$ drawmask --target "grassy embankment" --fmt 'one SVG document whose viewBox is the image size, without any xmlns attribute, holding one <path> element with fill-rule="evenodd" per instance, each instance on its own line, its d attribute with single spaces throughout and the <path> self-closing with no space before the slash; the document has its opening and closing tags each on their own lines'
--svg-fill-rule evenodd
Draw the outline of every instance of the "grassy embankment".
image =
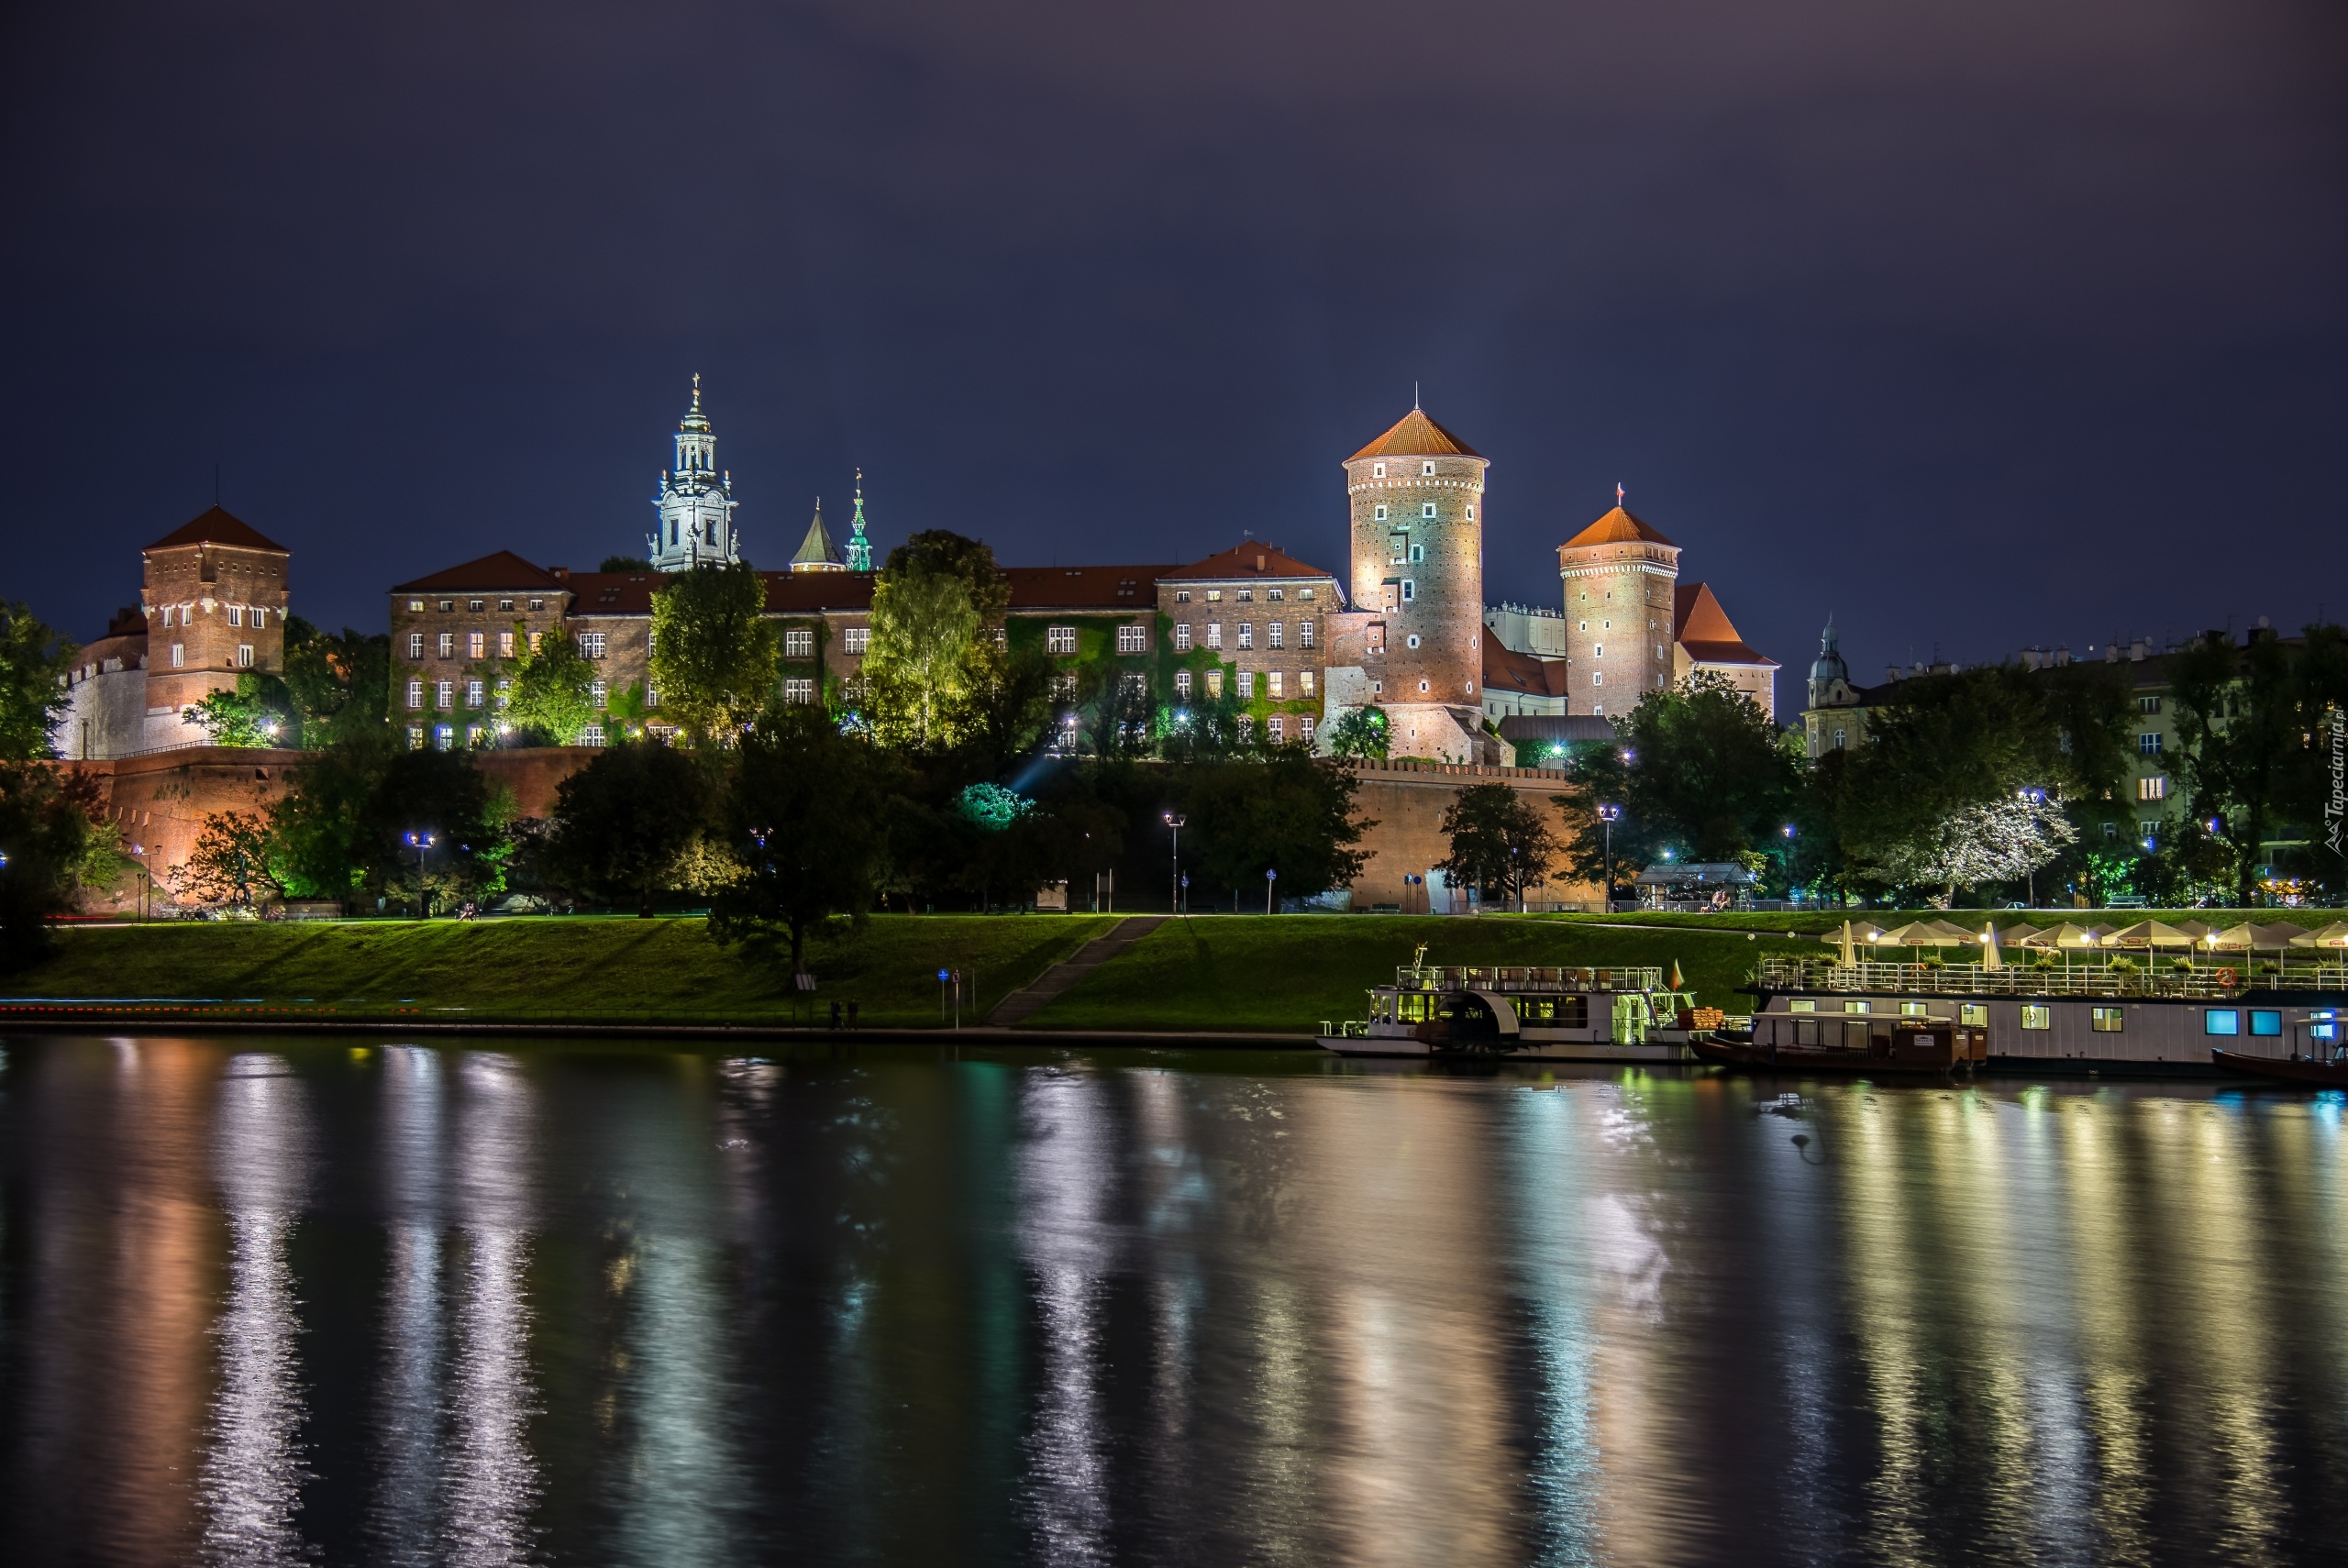
<svg viewBox="0 0 2348 1568">
<path fill-rule="evenodd" d="M 196 923 L 70 928 L 58 933 L 57 952 L 34 968 L 0 980 L 0 999 L 175 999 L 215 1002 L 203 1012 L 277 1012 L 456 1021 L 736 1022 L 784 1023 L 815 1015 L 789 990 L 786 966 L 757 963 L 712 942 L 699 918 L 526 919 L 472 922 Z M 814 1007 L 827 1018 L 829 1000 L 857 999 L 867 1026 L 928 1026 L 938 1021 L 939 966 L 976 967 L 980 1013 L 1114 922 L 1106 917 L 1002 918 L 880 916 L 847 942 L 811 944 L 809 962 L 821 982 Z"/>
<path fill-rule="evenodd" d="M 1814 935 L 1837 929 L 1846 917 L 1860 926 L 1887 928 L 1911 921 L 1940 920 L 1977 932 L 1982 923 L 1992 921 L 2001 929 L 2019 923 L 2043 929 L 2066 922 L 2080 925 L 2125 926 L 2147 919 L 2171 923 L 2189 919 L 2223 927 L 2246 922 L 2263 924 L 2287 922 L 2311 931 L 2348 916 L 2348 911 L 2298 909 L 2216 910 L 2212 909 L 1966 910 L 1864 908 L 1848 910 L 1718 913 L 1672 912 L 1629 912 L 1603 915 L 1564 914 L 1549 918 L 1602 924 L 1629 924 L 1795 933 Z"/>
<path fill-rule="evenodd" d="M 1764 952 L 1816 952 L 1816 943 L 1747 939 L 1743 932 L 1610 930 L 1598 919 L 1490 915 L 1472 920 L 1425 916 L 1355 916 L 1195 919 L 1165 924 L 1031 1018 L 1028 1026 L 1047 1029 L 1167 1029 L 1216 1031 L 1311 1031 L 1323 1020 L 1361 1016 L 1368 986 L 1391 981 L 1395 966 L 1410 962 L 1415 944 L 1425 942 L 1432 964 L 1651 965 L 1668 971 L 1675 959 L 1701 1003 L 1750 1009 L 1735 990 Z"/>
</svg>

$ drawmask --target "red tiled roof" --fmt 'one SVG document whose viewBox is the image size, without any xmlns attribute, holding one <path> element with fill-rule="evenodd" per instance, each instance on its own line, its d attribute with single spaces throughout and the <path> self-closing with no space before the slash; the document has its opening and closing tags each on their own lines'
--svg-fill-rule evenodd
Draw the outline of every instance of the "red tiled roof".
<svg viewBox="0 0 2348 1568">
<path fill-rule="evenodd" d="M 1261 577 L 1333 579 L 1335 574 L 1292 558 L 1275 547 L 1248 541 L 1187 567 L 1156 569 L 1157 577 L 1178 580 L 1246 580 Z"/>
<path fill-rule="evenodd" d="M 1415 408 L 1346 461 L 1382 457 L 1438 456 L 1480 457 L 1471 447 Z"/>
<path fill-rule="evenodd" d="M 1608 544 L 1644 541 L 1676 547 L 1675 543 L 1618 504 L 1570 539 L 1561 548 L 1570 548 Z"/>
<path fill-rule="evenodd" d="M 1181 573 L 1181 569 L 1160 565 L 1130 566 L 1014 567 L 1004 569 L 1011 589 L 1010 610 L 1014 613 L 1057 610 L 1086 610 L 1108 612 L 1156 608 L 1156 584 L 1159 579 Z"/>
<path fill-rule="evenodd" d="M 758 572 L 766 591 L 765 613 L 781 615 L 812 615 L 830 612 L 858 613 L 869 609 L 874 579 L 871 573 L 762 571 Z M 570 613 L 576 615 L 649 616 L 654 594 L 672 580 L 669 573 L 652 570 L 623 573 L 575 572 L 569 574 L 567 585 L 574 596 Z"/>
<path fill-rule="evenodd" d="M 510 551 L 502 551 L 393 587 L 393 592 L 421 592 L 441 591 L 519 591 L 557 593 L 565 590 L 565 581 Z"/>
<path fill-rule="evenodd" d="M 214 544 L 287 554 L 291 553 L 216 504 L 146 548 L 156 549 L 206 544 Z"/>
<path fill-rule="evenodd" d="M 1745 644 L 1706 583 L 1679 584 L 1675 587 L 1674 636 L 1695 662 L 1779 668 L 1777 663 Z"/>
<path fill-rule="evenodd" d="M 1489 690 L 1549 697 L 1564 697 L 1568 691 L 1568 664 L 1565 659 L 1543 659 L 1505 647 L 1487 632 L 1480 640 L 1483 667 L 1482 685 Z"/>
</svg>

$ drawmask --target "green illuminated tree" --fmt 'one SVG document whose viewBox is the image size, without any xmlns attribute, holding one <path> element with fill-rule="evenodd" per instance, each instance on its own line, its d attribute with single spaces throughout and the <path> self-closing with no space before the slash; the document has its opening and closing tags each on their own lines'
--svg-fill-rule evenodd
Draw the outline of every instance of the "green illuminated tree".
<svg viewBox="0 0 2348 1568">
<path fill-rule="evenodd" d="M 698 740 L 736 734 L 770 700 L 781 651 L 773 626 L 765 618 L 766 583 L 747 562 L 725 565 L 701 565 L 676 575 L 653 596 L 651 683 L 659 693 L 663 712 Z"/>
<path fill-rule="evenodd" d="M 1472 883 L 1486 899 L 1503 904 L 1522 900 L 1528 886 L 1546 880 L 1563 848 L 1550 832 L 1548 816 L 1517 790 L 1501 782 L 1465 787 L 1445 812 L 1440 827 L 1449 842 L 1449 855 L 1436 866 L 1453 884 Z"/>
<path fill-rule="evenodd" d="M 650 917 L 656 894 L 682 886 L 689 875 L 685 860 L 708 830 L 712 793 L 707 766 L 692 755 L 656 742 L 638 741 L 608 747 L 559 787 L 548 848 L 553 873 L 585 892 L 617 902 L 633 897 L 642 917 Z"/>
<path fill-rule="evenodd" d="M 869 742 L 841 732 L 820 709 L 802 706 L 772 710 L 745 735 L 735 753 L 719 810 L 724 843 L 743 867 L 742 875 L 714 895 L 711 932 L 717 940 L 759 952 L 787 951 L 791 974 L 803 974 L 807 933 L 838 915 L 861 924 L 872 905 L 885 867 L 888 768 Z"/>
<path fill-rule="evenodd" d="M 1381 708 L 1368 706 L 1347 710 L 1328 731 L 1328 747 L 1331 756 L 1382 762 L 1389 756 L 1390 733 L 1388 717 Z"/>
<path fill-rule="evenodd" d="M 260 893 L 282 894 L 286 889 L 273 869 L 274 836 L 269 821 L 260 815 L 230 812 L 208 813 L 187 859 L 171 874 L 174 893 L 207 904 L 250 909 Z"/>
<path fill-rule="evenodd" d="M 389 722 L 390 643 L 386 634 L 369 635 L 348 628 L 338 634 L 327 634 L 299 617 L 289 617 L 286 624 L 284 682 L 298 725 L 298 741 L 286 741 L 316 751 L 361 734 L 381 731 Z"/>
<path fill-rule="evenodd" d="M 974 710 L 991 699 L 1008 673 L 994 637 L 1008 604 L 1008 586 L 987 546 L 944 530 L 921 532 L 892 551 L 874 582 L 870 639 L 863 668 L 874 733 L 883 744 L 924 748 L 955 744 L 976 721 Z M 1029 683 L 1023 676 L 1011 683 L 1024 701 Z"/>
<path fill-rule="evenodd" d="M 53 756 L 50 727 L 69 704 L 63 682 L 77 651 L 75 646 L 33 616 L 23 602 L 0 602 L 0 759 L 18 760 Z"/>
<path fill-rule="evenodd" d="M 531 648 L 526 628 L 516 623 L 517 655 L 504 718 L 529 738 L 561 745 L 577 745 L 585 727 L 595 721 L 596 712 L 590 694 L 596 667 L 580 652 L 569 632 L 558 628 L 545 633 L 536 648 Z"/>
</svg>

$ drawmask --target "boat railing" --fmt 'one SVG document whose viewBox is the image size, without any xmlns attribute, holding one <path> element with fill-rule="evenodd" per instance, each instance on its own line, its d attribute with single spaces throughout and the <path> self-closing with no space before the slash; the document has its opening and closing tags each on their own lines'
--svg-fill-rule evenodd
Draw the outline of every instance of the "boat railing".
<svg viewBox="0 0 2348 1568">
<path fill-rule="evenodd" d="M 1507 992 L 1649 991 L 1662 988 L 1662 969 L 1651 966 L 1398 966 L 1397 986 L 1407 989 L 1487 989 Z"/>
<path fill-rule="evenodd" d="M 2230 966 L 2199 962 L 2182 969 L 2158 959 L 2143 967 L 2125 967 L 2106 963 L 2074 964 L 2067 966 L 1869 962 L 1844 965 L 1835 960 L 1775 956 L 1762 959 L 1757 978 L 1764 989 L 1849 992 L 1900 991 L 1925 994 L 2226 999 L 2262 989 L 2348 989 L 2348 963 L 2327 962 Z"/>
</svg>

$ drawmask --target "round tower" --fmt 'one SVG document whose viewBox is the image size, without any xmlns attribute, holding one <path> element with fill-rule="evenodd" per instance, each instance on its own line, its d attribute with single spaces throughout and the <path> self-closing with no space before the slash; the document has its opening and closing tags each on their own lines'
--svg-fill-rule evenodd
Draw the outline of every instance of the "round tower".
<svg viewBox="0 0 2348 1568">
<path fill-rule="evenodd" d="M 1351 524 L 1351 589 L 1354 610 L 1371 614 L 1365 668 L 1378 706 L 1424 705 L 1448 708 L 1468 737 L 1477 734 L 1481 720 L 1482 507 L 1488 461 L 1415 407 L 1402 420 L 1345 462 Z"/>
<path fill-rule="evenodd" d="M 1678 547 L 1623 507 L 1618 486 L 1618 505 L 1558 547 L 1569 669 L 1568 714 L 1619 714 L 1629 712 L 1645 692 L 1668 688 L 1674 681 Z"/>
</svg>

